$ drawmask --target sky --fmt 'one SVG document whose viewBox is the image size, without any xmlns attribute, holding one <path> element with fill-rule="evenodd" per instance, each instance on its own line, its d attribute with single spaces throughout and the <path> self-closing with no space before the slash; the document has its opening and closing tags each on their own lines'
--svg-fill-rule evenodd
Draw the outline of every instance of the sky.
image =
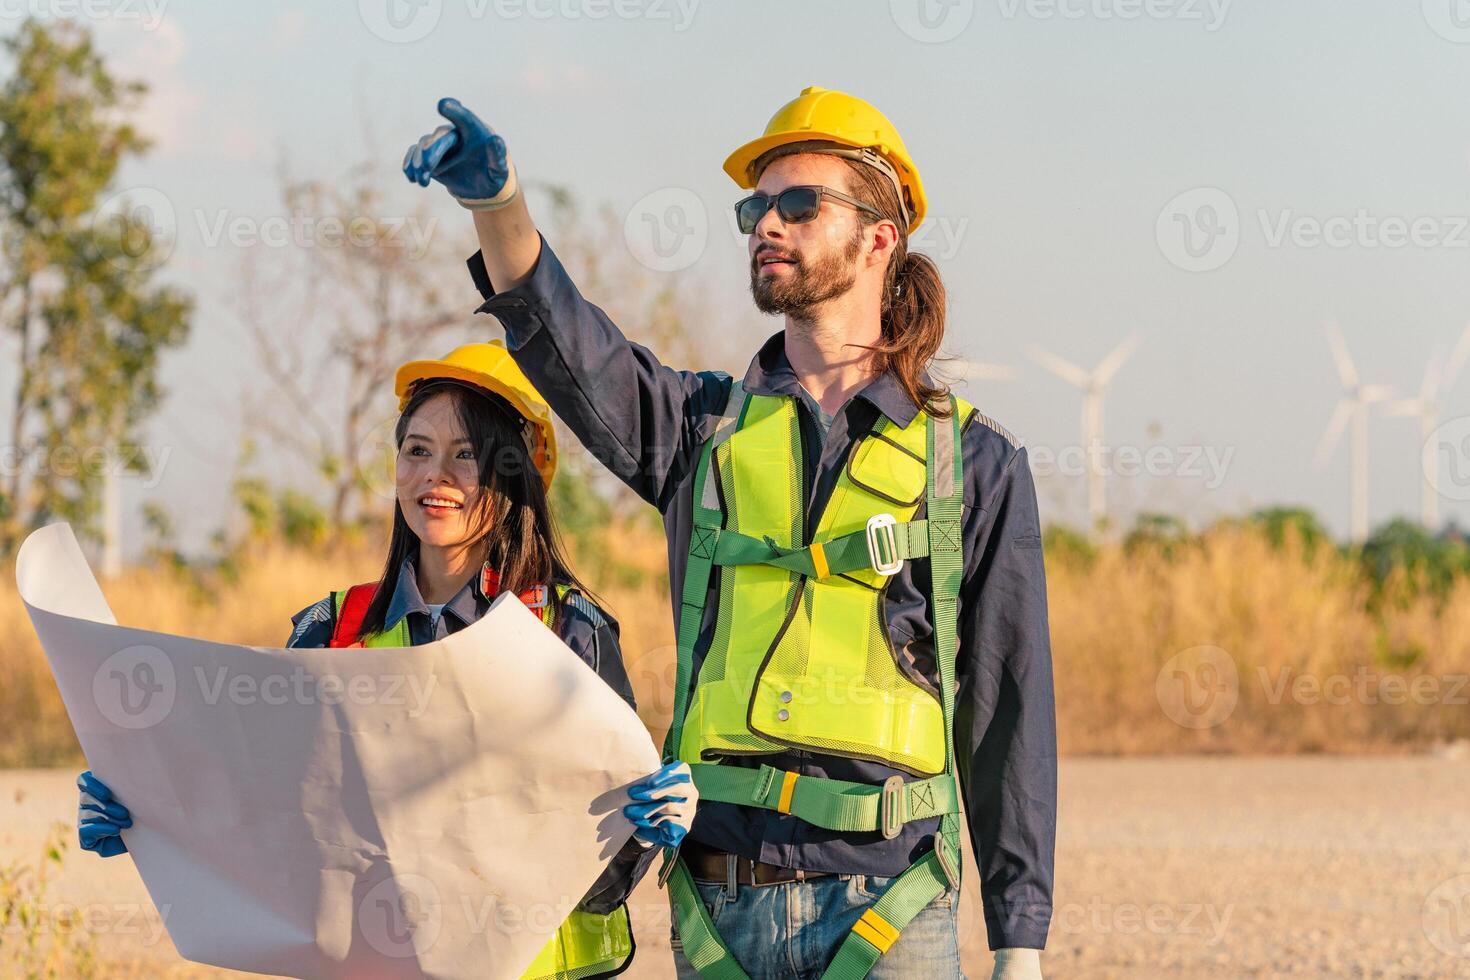
<svg viewBox="0 0 1470 980">
<path fill-rule="evenodd" d="M 1045 521 L 1084 521 L 1079 391 L 1035 363 L 1034 345 L 1089 368 L 1132 334 L 1138 343 L 1106 392 L 1107 509 L 1123 525 L 1140 509 L 1175 512 L 1193 522 L 1284 503 L 1314 508 L 1339 536 L 1349 532 L 1349 440 L 1319 465 L 1315 449 L 1343 391 L 1323 327 L 1338 322 L 1362 381 L 1416 395 L 1432 355 L 1446 357 L 1470 319 L 1470 5 L 1460 0 L 1384 3 L 1349 0 L 860 0 L 791 3 L 721 0 L 353 0 L 235 4 L 151 0 L 0 0 L 0 30 L 10 31 L 26 11 L 86 19 L 117 72 L 152 86 L 140 118 L 156 147 L 126 167 L 117 186 L 152 204 L 177 241 L 163 274 L 198 298 L 192 340 L 163 365 L 168 397 L 146 438 L 166 460 L 152 479 L 123 481 L 125 551 L 142 544 L 136 509 L 151 499 L 173 512 L 185 546 L 198 549 L 229 514 L 226 493 L 249 405 L 264 383 L 230 304 L 244 250 L 292 248 L 260 239 L 284 220 L 278 173 L 341 181 L 348 162 L 370 161 L 394 181 L 405 147 L 437 124 L 437 99 L 455 95 L 504 136 L 522 176 L 564 185 L 627 218 L 624 246 L 657 278 L 679 277 L 701 285 L 739 353 L 717 366 L 736 374 L 779 322 L 756 313 L 746 293 L 745 241 L 731 227 L 728 208 L 742 193 L 719 169 L 725 157 L 807 84 L 844 90 L 870 100 L 896 124 L 924 179 L 931 212 L 914 245 L 936 258 L 951 295 L 947 345 L 954 354 L 1010 368 L 1009 378 L 972 380 L 958 390 L 1028 445 Z M 1419 422 L 1372 406 L 1368 429 L 1370 522 L 1418 514 L 1424 473 Z M 1443 391 L 1436 437 L 1440 515 L 1470 525 L 1470 378 Z M 440 234 L 469 237 L 469 220 L 442 192 L 402 183 L 384 207 L 407 215 L 429 194 Z M 298 463 L 265 447 L 263 475 L 310 486 Z M 478 298 L 464 278 L 466 325 L 488 339 L 500 334 L 494 319 L 470 317 Z M 0 363 L 0 387 L 14 385 L 14 353 Z"/>
</svg>

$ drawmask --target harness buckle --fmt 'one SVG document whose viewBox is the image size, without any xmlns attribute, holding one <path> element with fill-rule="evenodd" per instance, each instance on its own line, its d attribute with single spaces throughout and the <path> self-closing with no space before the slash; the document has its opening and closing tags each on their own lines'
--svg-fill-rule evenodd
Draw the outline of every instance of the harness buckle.
<svg viewBox="0 0 1470 980">
<path fill-rule="evenodd" d="M 904 779 L 899 775 L 894 775 L 887 778 L 882 785 L 882 791 L 880 803 L 880 829 L 885 839 L 892 839 L 898 836 L 904 825 Z"/>
<path fill-rule="evenodd" d="M 958 891 L 961 884 L 960 870 L 952 853 L 949 848 L 948 842 L 941 831 L 934 835 L 934 850 L 942 871 L 953 890 Z"/>
<path fill-rule="evenodd" d="M 899 555 L 896 527 L 898 522 L 892 514 L 884 513 L 871 516 L 866 524 L 866 537 L 870 561 L 873 570 L 882 576 L 891 576 L 900 571 L 903 565 L 903 560 Z"/>
</svg>

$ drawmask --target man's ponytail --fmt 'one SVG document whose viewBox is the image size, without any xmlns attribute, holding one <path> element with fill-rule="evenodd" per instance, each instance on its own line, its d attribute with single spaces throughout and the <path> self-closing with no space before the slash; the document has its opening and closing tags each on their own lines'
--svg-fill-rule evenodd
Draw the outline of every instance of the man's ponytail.
<svg viewBox="0 0 1470 980">
<path fill-rule="evenodd" d="M 906 226 L 894 185 L 878 170 L 861 162 L 843 160 L 853 174 L 852 195 L 875 208 L 899 228 L 899 236 L 885 276 L 880 323 L 882 340 L 868 348 L 873 352 L 875 373 L 892 369 L 915 406 L 941 418 L 948 417 L 948 386 L 926 380 L 929 367 L 941 348 L 945 329 L 946 291 L 937 267 L 927 255 L 909 252 Z M 865 222 L 873 218 L 863 215 Z"/>
</svg>

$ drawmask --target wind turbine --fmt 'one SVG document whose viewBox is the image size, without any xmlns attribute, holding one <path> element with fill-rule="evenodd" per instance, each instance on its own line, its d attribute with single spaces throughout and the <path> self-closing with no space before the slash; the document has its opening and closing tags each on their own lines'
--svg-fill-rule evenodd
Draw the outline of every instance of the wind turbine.
<svg viewBox="0 0 1470 980">
<path fill-rule="evenodd" d="M 1338 325 L 1328 320 L 1324 328 L 1344 392 L 1331 417 L 1320 441 L 1316 456 L 1319 466 L 1331 456 L 1348 422 L 1352 421 L 1351 461 L 1351 508 L 1350 533 L 1352 541 L 1360 542 L 1368 536 L 1368 446 L 1367 429 L 1369 405 L 1393 398 L 1394 390 L 1387 385 L 1368 385 L 1361 382 Z"/>
<path fill-rule="evenodd" d="M 1385 414 L 1398 417 L 1418 416 L 1420 423 L 1420 440 L 1423 462 L 1423 481 L 1421 487 L 1421 521 L 1424 527 L 1432 532 L 1438 526 L 1438 450 L 1429 448 L 1429 442 L 1438 426 L 1441 407 L 1440 396 L 1452 386 L 1470 354 L 1470 325 L 1466 326 L 1447 361 L 1441 361 L 1437 356 L 1432 356 L 1426 366 L 1418 396 L 1393 402 L 1385 409 Z"/>
<path fill-rule="evenodd" d="M 965 358 L 957 355 L 945 359 L 942 363 L 943 367 L 955 375 L 962 384 L 978 380 L 1001 381 L 1011 381 L 1016 377 L 1017 371 L 1013 366 Z"/>
<path fill-rule="evenodd" d="M 1100 361 L 1090 372 L 1036 345 L 1029 347 L 1030 356 L 1041 366 L 1063 380 L 1083 391 L 1081 418 L 1081 434 L 1084 452 L 1087 458 L 1087 497 L 1090 528 L 1097 529 L 1105 516 L 1105 470 L 1094 454 L 1101 450 L 1103 437 L 1103 398 L 1114 375 L 1139 344 L 1139 336 L 1131 332 L 1124 340 Z"/>
</svg>

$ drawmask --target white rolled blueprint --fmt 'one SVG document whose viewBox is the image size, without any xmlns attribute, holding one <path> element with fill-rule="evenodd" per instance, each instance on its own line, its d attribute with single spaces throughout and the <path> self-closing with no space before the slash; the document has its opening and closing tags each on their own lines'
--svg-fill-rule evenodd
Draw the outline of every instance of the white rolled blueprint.
<svg viewBox="0 0 1470 980">
<path fill-rule="evenodd" d="M 512 595 L 501 595 L 479 622 L 438 642 L 406 649 L 276 649 L 210 642 L 117 625 L 68 524 L 52 524 L 28 536 L 17 559 L 17 583 L 90 766 L 135 817 L 123 838 L 180 954 L 190 960 L 259 973 L 321 978 L 518 977 L 633 831 L 621 813 L 628 784 L 659 766 L 659 755 L 634 711 Z"/>
</svg>

